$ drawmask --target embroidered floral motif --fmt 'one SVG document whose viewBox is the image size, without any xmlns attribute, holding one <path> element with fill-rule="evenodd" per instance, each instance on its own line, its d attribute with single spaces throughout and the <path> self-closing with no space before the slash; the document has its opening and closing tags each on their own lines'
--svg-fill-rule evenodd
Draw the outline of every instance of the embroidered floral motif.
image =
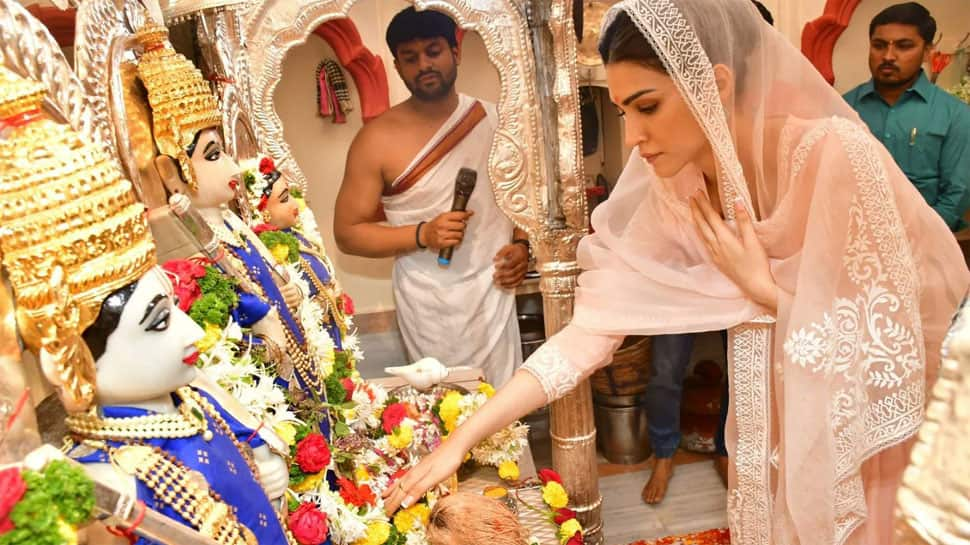
<svg viewBox="0 0 970 545">
<path fill-rule="evenodd" d="M 534 376 L 540 383 L 549 401 L 558 399 L 566 395 L 576 387 L 582 377 L 555 344 L 546 342 L 523 364 L 522 368 Z"/>
</svg>

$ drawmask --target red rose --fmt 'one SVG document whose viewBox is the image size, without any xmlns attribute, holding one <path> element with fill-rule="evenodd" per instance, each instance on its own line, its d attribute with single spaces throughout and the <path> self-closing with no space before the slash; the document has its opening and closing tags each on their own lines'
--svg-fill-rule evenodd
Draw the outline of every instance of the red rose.
<svg viewBox="0 0 970 545">
<path fill-rule="evenodd" d="M 163 269 L 174 274 L 180 281 L 189 281 L 204 277 L 206 273 L 205 267 L 201 264 L 191 260 L 180 260 L 170 260 L 163 264 Z"/>
<path fill-rule="evenodd" d="M 345 315 L 351 316 L 355 314 L 355 308 L 354 303 L 350 296 L 345 293 L 341 295 L 341 307 Z"/>
<path fill-rule="evenodd" d="M 542 483 L 546 484 L 551 481 L 563 484 L 562 479 L 559 474 L 551 469 L 543 469 L 538 472 L 538 476 Z"/>
<path fill-rule="evenodd" d="M 583 545 L 583 537 L 581 532 L 577 532 L 567 541 L 566 545 Z"/>
<path fill-rule="evenodd" d="M 346 392 L 345 401 L 351 401 L 355 388 L 354 382 L 349 378 L 345 378 L 340 381 Z"/>
<path fill-rule="evenodd" d="M 329 465 L 331 458 L 331 453 L 325 438 L 320 433 L 311 433 L 298 443 L 296 451 L 295 459 L 301 470 L 306 473 L 317 473 L 323 470 Z"/>
<path fill-rule="evenodd" d="M 328 527 L 326 514 L 319 511 L 316 505 L 312 503 L 303 502 L 297 510 L 289 514 L 288 519 L 288 525 L 290 530 L 298 543 L 302 545 L 319 545 L 326 541 L 328 533 Z"/>
<path fill-rule="evenodd" d="M 275 164 L 272 158 L 268 157 L 265 157 L 260 160 L 259 169 L 260 173 L 264 175 L 269 174 L 275 170 Z"/>
<path fill-rule="evenodd" d="M 191 308 L 195 301 L 201 297 L 201 289 L 197 282 L 193 281 L 189 283 L 185 282 L 180 282 L 174 286 L 174 294 L 177 299 L 179 309 L 187 313 Z"/>
<path fill-rule="evenodd" d="M 575 512 L 567 508 L 561 508 L 555 511 L 555 516 L 554 521 L 556 525 L 561 525 L 567 521 L 576 518 L 577 516 Z"/>
<path fill-rule="evenodd" d="M 256 226 L 252 228 L 253 232 L 258 235 L 264 232 L 271 231 L 275 231 L 279 229 L 275 226 L 267 223 L 263 223 Z"/>
<path fill-rule="evenodd" d="M 382 415 L 383 430 L 388 434 L 393 433 L 394 428 L 400 424 L 407 415 L 407 410 L 403 403 L 395 403 L 386 407 Z"/>
<path fill-rule="evenodd" d="M 372 505 L 376 505 L 376 496 L 367 484 L 358 487 L 351 481 L 342 477 L 338 479 L 339 493 L 345 502 L 360 508 L 366 504 Z"/>
<path fill-rule="evenodd" d="M 0 534 L 6 533 L 14 528 L 9 516 L 13 508 L 21 499 L 25 493 L 27 488 L 25 481 L 22 478 L 19 470 L 15 468 L 9 468 L 0 472 Z"/>
</svg>

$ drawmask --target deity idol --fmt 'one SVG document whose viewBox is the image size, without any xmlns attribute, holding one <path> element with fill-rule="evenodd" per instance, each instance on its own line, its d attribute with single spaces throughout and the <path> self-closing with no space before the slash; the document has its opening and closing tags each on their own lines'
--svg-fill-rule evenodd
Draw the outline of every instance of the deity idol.
<svg viewBox="0 0 970 545">
<path fill-rule="evenodd" d="M 145 85 L 152 114 L 154 139 L 160 153 L 155 162 L 167 189 L 172 195 L 171 203 L 176 211 L 188 202 L 198 210 L 217 237 L 233 268 L 225 271 L 239 280 L 243 291 L 241 298 L 254 296 L 272 305 L 282 322 L 286 351 L 292 363 L 300 389 L 314 399 L 325 400 L 324 375 L 309 346 L 306 333 L 298 313 L 303 297 L 296 285 L 281 275 L 264 245 L 242 220 L 228 208 L 240 184 L 240 168 L 233 158 L 225 152 L 220 131 L 221 117 L 215 100 L 197 67 L 167 44 L 167 29 L 150 22 L 135 35 L 144 51 L 138 62 L 138 78 Z"/>
<path fill-rule="evenodd" d="M 15 294 L 19 330 L 27 347 L 38 354 L 44 374 L 54 384 L 68 412 L 70 456 L 85 464 L 91 473 L 154 509 L 220 543 L 238 545 L 287 543 L 269 498 L 282 496 L 287 484 L 287 466 L 253 430 L 242 425 L 212 395 L 188 385 L 196 378 L 194 343 L 203 335 L 200 329 L 174 304 L 170 280 L 158 266 L 143 204 L 137 202 L 131 186 L 98 144 L 84 141 L 68 126 L 54 122 L 40 111 L 45 87 L 0 68 L 0 251 L 3 266 Z"/>
<path fill-rule="evenodd" d="M 244 180 L 252 209 L 255 213 L 253 228 L 276 258 L 277 249 L 274 245 L 284 248 L 292 246 L 296 251 L 277 257 L 277 261 L 292 261 L 297 271 L 309 289 L 309 296 L 321 309 L 321 324 L 329 333 L 337 350 L 344 350 L 344 338 L 348 333 L 353 307 L 349 296 L 343 293 L 335 278 L 333 265 L 322 244 L 313 233 L 304 231 L 301 220 L 300 194 L 276 168 L 272 159 L 267 157 L 260 160 L 257 172 L 245 172 Z"/>
</svg>

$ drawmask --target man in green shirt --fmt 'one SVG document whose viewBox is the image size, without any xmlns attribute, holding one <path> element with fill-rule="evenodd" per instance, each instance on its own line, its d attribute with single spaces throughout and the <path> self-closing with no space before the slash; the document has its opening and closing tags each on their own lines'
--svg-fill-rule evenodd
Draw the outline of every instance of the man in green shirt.
<svg viewBox="0 0 970 545">
<path fill-rule="evenodd" d="M 970 107 L 930 82 L 921 67 L 930 55 L 937 24 L 926 8 L 915 2 L 893 5 L 879 13 L 870 23 L 869 65 L 872 79 L 845 94 L 844 98 L 859 114 L 876 138 L 882 142 L 905 174 L 954 232 L 968 226 L 962 219 L 970 204 Z"/>
</svg>

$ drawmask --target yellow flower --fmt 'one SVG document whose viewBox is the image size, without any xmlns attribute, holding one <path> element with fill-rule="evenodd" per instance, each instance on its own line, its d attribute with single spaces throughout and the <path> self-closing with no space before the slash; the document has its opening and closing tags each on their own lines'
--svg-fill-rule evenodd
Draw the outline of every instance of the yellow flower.
<svg viewBox="0 0 970 545">
<path fill-rule="evenodd" d="M 295 444 L 296 428 L 291 422 L 279 422 L 274 426 L 273 430 L 287 445 L 291 446 Z"/>
<path fill-rule="evenodd" d="M 445 426 L 446 431 L 451 432 L 455 429 L 460 412 L 459 404 L 463 395 L 456 391 L 449 391 L 443 398 L 439 407 L 439 414 Z"/>
<path fill-rule="evenodd" d="M 366 536 L 355 541 L 353 545 L 381 545 L 386 542 L 390 535 L 390 524 L 385 521 L 373 521 L 368 526 Z"/>
<path fill-rule="evenodd" d="M 302 212 L 306 209 L 307 206 L 304 198 L 294 198 L 294 199 L 298 206 L 299 211 Z"/>
<path fill-rule="evenodd" d="M 301 493 L 310 491 L 316 489 L 324 479 L 326 471 L 320 471 L 322 472 L 307 476 L 303 481 L 296 485 L 291 487 L 293 491 Z"/>
<path fill-rule="evenodd" d="M 579 522 L 575 519 L 570 519 L 562 524 L 559 529 L 560 542 L 564 544 L 578 532 L 582 532 L 582 528 Z"/>
<path fill-rule="evenodd" d="M 290 249 L 289 246 L 282 244 L 278 244 L 269 249 L 277 263 L 285 265 L 288 261 L 287 258 L 288 258 Z"/>
<path fill-rule="evenodd" d="M 542 487 L 542 495 L 543 499 L 548 505 L 554 509 L 558 509 L 566 507 L 568 504 L 568 496 L 566 492 L 560 484 L 554 481 L 550 481 Z"/>
<path fill-rule="evenodd" d="M 409 511 L 411 510 L 400 510 L 394 517 L 394 524 L 398 531 L 403 534 L 412 531 L 415 519 L 414 514 Z"/>
<path fill-rule="evenodd" d="M 478 387 L 478 392 L 485 394 L 488 399 L 494 396 L 496 392 L 493 386 L 486 382 L 481 382 Z"/>
<path fill-rule="evenodd" d="M 500 464 L 498 470 L 499 477 L 504 480 L 511 481 L 519 480 L 520 475 L 520 471 L 518 466 L 515 461 L 505 461 Z"/>
<path fill-rule="evenodd" d="M 204 353 L 210 349 L 218 342 L 222 335 L 222 328 L 215 324 L 209 323 L 207 322 L 204 329 L 205 333 L 202 339 L 196 341 L 195 345 L 198 351 Z"/>
<path fill-rule="evenodd" d="M 408 509 L 413 512 L 420 521 L 423 526 L 427 526 L 429 523 L 431 510 L 429 506 L 422 503 L 419 503 Z"/>
<path fill-rule="evenodd" d="M 78 536 L 77 529 L 59 518 L 55 521 L 58 527 L 58 531 L 63 540 L 63 545 L 78 545 Z"/>
<path fill-rule="evenodd" d="M 408 533 L 414 530 L 415 521 L 422 526 L 427 526 L 430 518 L 430 508 L 421 502 L 407 509 L 401 510 L 394 516 L 394 525 L 400 533 Z"/>
<path fill-rule="evenodd" d="M 389 444 L 395 448 L 400 450 L 406 448 L 411 445 L 413 438 L 413 429 L 409 426 L 399 425 L 388 439 Z"/>
<path fill-rule="evenodd" d="M 358 466 L 355 470 L 355 481 L 359 484 L 365 483 L 370 480 L 371 476 L 369 472 L 365 466 Z"/>
</svg>

